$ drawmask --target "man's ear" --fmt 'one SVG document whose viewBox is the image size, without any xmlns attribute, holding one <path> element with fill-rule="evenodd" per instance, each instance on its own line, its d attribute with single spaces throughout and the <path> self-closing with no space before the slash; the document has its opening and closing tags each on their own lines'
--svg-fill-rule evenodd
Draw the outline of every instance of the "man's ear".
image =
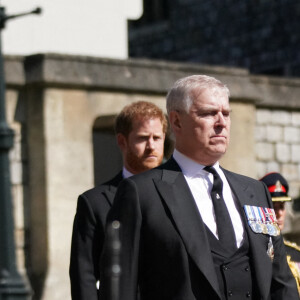
<svg viewBox="0 0 300 300">
<path fill-rule="evenodd" d="M 125 136 L 123 134 L 119 133 L 118 133 L 116 137 L 117 139 L 117 143 L 120 149 L 123 151 L 126 149 L 127 145 L 127 140 Z"/>
<path fill-rule="evenodd" d="M 169 114 L 169 119 L 170 125 L 174 133 L 176 133 L 180 131 L 182 127 L 181 122 L 181 118 L 178 112 L 176 111 L 171 111 Z"/>
</svg>

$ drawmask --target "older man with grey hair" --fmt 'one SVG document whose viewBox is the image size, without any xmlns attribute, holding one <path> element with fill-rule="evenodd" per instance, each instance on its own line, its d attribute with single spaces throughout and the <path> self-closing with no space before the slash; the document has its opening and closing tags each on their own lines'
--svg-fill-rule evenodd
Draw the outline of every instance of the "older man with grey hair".
<svg viewBox="0 0 300 300">
<path fill-rule="evenodd" d="M 229 143 L 231 122 L 230 117 L 229 90 L 224 84 L 215 78 L 203 75 L 195 75 L 178 80 L 167 94 L 167 108 L 170 124 L 175 137 L 175 148 L 172 158 L 162 166 L 124 180 L 119 187 L 111 210 L 108 217 L 108 223 L 116 219 L 121 222 L 120 236 L 122 247 L 121 257 L 120 300 L 135 300 L 139 286 L 141 300 L 214 300 L 235 299 L 270 300 L 299 299 L 295 282 L 287 264 L 284 245 L 277 225 L 270 195 L 266 187 L 262 182 L 225 170 L 219 165 L 219 161 L 226 151 Z M 100 299 L 108 299 L 109 283 L 103 275 L 100 290 Z M 102 264 L 106 264 L 107 251 L 103 257 Z"/>
</svg>

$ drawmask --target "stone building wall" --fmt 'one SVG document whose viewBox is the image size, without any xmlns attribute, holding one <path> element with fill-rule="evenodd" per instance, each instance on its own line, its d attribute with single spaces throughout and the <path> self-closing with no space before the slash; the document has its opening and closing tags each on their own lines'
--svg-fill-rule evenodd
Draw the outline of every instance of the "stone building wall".
<svg viewBox="0 0 300 300">
<path fill-rule="evenodd" d="M 178 78 L 194 74 L 206 74 L 216 77 L 227 84 L 231 92 L 232 120 L 231 143 L 228 152 L 222 160 L 222 165 L 231 170 L 256 178 L 276 166 L 288 176 L 293 173 L 288 169 L 293 166 L 294 174 L 291 191 L 295 196 L 300 179 L 299 160 L 297 149 L 299 142 L 300 81 L 249 75 L 248 71 L 243 69 L 214 67 L 138 59 L 120 60 L 50 54 L 43 54 L 26 57 L 7 57 L 5 65 L 7 87 L 6 98 L 8 122 L 15 131 L 15 146 L 10 153 L 19 269 L 28 273 L 35 295 L 34 299 L 53 300 L 70 299 L 70 291 L 68 273 L 71 233 L 78 194 L 93 186 L 95 177 L 94 171 L 93 132 L 97 129 L 112 127 L 112 119 L 125 105 L 138 100 L 153 101 L 165 111 L 165 96 L 168 89 Z M 289 231 L 299 236 L 300 227 L 299 218 L 295 213 Z M 288 155 L 280 148 L 288 148 Z"/>
<path fill-rule="evenodd" d="M 187 62 L 195 62 L 212 65 L 222 65 L 248 68 L 251 72 L 256 73 L 296 76 L 300 76 L 300 60 L 298 52 L 300 41 L 298 26 L 300 14 L 300 5 L 298 0 L 288 0 L 276 1 L 272 0 L 242 1 L 229 0 L 225 1 L 209 0 L 200 1 L 196 0 L 174 1 L 163 0 L 159 1 L 145 0 L 143 5 L 147 4 L 148 9 L 138 21 L 129 21 L 129 57 L 148 58 Z"/>
<path fill-rule="evenodd" d="M 256 143 L 255 150 L 256 154 L 257 172 L 257 177 L 260 178 L 267 173 L 272 172 L 280 172 L 287 180 L 290 188 L 289 193 L 292 198 L 298 198 L 300 195 L 300 111 L 295 111 L 262 108 L 257 110 L 256 115 L 255 141 Z M 297 219 L 296 217 L 300 213 L 296 211 L 293 212 L 292 206 L 289 202 L 288 206 L 289 218 L 285 228 L 285 232 L 289 232 L 294 231 L 294 234 L 300 232 L 300 228 L 294 223 Z"/>
</svg>

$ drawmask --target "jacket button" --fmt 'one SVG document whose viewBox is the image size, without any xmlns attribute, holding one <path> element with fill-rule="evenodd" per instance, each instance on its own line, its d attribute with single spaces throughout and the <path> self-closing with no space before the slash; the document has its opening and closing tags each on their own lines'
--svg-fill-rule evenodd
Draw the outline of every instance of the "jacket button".
<svg viewBox="0 0 300 300">
<path fill-rule="evenodd" d="M 245 269 L 245 271 L 249 271 L 249 267 L 247 266 Z"/>
<path fill-rule="evenodd" d="M 251 293 L 248 291 L 246 295 L 246 297 L 250 298 L 251 297 Z"/>
<path fill-rule="evenodd" d="M 232 291 L 228 291 L 228 296 L 232 296 L 233 295 Z"/>
<path fill-rule="evenodd" d="M 230 268 L 225 265 L 222 266 L 224 267 L 222 267 L 224 271 L 228 270 Z"/>
</svg>

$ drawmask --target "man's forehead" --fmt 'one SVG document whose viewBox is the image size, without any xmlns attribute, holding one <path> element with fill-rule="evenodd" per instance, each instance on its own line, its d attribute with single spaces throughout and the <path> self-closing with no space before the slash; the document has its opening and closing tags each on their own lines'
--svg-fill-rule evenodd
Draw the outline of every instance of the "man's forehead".
<svg viewBox="0 0 300 300">
<path fill-rule="evenodd" d="M 162 132 L 163 128 L 163 124 L 159 117 L 155 117 L 153 118 L 140 118 L 134 119 L 132 129 L 138 130 L 140 131 L 145 130 L 142 128 L 149 127 L 150 125 L 149 123 L 152 121 L 157 122 L 160 126 L 159 131 L 161 130 Z M 151 130 L 153 127 L 151 126 Z M 152 125 L 154 124 L 150 124 Z M 147 130 L 148 132 L 148 129 Z"/>
<path fill-rule="evenodd" d="M 148 123 L 151 121 L 159 121 L 162 125 L 162 122 L 160 118 L 158 117 L 141 116 L 140 116 L 136 116 L 133 121 L 133 123 L 138 124 L 139 124 L 139 126 L 143 124 Z"/>
<path fill-rule="evenodd" d="M 192 108 L 199 110 L 211 110 L 209 109 L 215 110 L 213 109 L 222 110 L 231 110 L 231 109 L 229 101 L 224 101 L 224 98 L 223 101 L 204 101 L 198 100 L 194 101 L 191 107 Z"/>
<path fill-rule="evenodd" d="M 211 87 L 213 88 L 206 87 L 208 88 L 196 88 L 190 91 L 191 96 L 195 99 L 196 99 L 204 95 L 204 94 L 208 94 L 215 97 L 224 97 L 224 96 L 228 98 L 228 94 L 225 89 L 223 89 L 216 87 Z"/>
</svg>

